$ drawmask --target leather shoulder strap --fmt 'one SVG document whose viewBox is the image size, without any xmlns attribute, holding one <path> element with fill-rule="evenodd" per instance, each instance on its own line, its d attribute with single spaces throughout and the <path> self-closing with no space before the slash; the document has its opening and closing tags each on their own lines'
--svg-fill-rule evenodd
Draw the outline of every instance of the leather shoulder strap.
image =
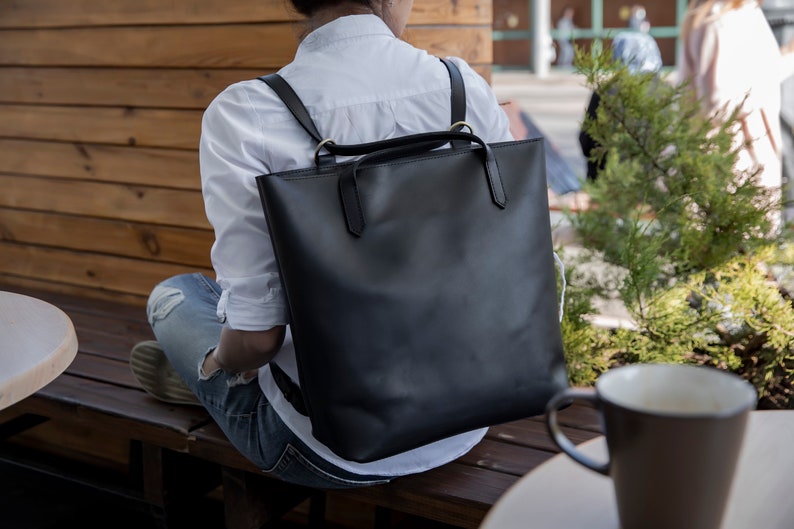
<svg viewBox="0 0 794 529">
<path fill-rule="evenodd" d="M 317 129 L 302 101 L 289 84 L 277 72 L 257 78 L 273 89 L 307 133 L 319 144 L 324 140 Z M 453 62 L 441 57 L 441 62 L 445 65 L 450 75 L 451 89 L 451 125 L 465 120 L 466 112 L 466 104 L 465 85 L 459 69 Z M 459 131 L 462 127 L 458 126 L 455 130 Z"/>
<path fill-rule="evenodd" d="M 466 115 L 466 101 L 465 86 L 461 72 L 453 62 L 445 58 L 441 58 L 442 63 L 446 66 L 449 72 L 451 84 L 451 125 L 460 122 L 465 121 Z M 457 127 L 454 131 L 459 131 L 462 127 Z"/>
<path fill-rule="evenodd" d="M 280 98 L 300 124 L 306 131 L 319 145 L 323 140 L 303 103 L 288 83 L 277 73 L 267 75 L 257 78 L 269 85 Z"/>
</svg>

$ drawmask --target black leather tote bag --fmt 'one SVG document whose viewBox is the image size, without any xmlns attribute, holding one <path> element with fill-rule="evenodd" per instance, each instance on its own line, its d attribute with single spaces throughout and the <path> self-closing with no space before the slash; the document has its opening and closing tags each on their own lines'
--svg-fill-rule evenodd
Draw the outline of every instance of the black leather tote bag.
<svg viewBox="0 0 794 529">
<path fill-rule="evenodd" d="M 550 396 L 568 385 L 561 339 L 555 265 L 552 244 L 542 139 L 488 144 L 474 134 L 459 131 L 426 133 L 367 144 L 343 146 L 323 141 L 296 95 L 276 74 L 260 78 L 276 89 L 321 148 L 338 155 L 364 155 L 349 163 L 324 163 L 318 154 L 312 168 L 258 176 L 257 181 L 289 307 L 301 389 L 296 389 L 274 362 L 270 364 L 276 381 L 296 408 L 310 417 L 314 436 L 342 458 L 369 463 L 458 433 L 542 413 Z M 448 62 L 453 83 L 453 116 L 460 113 L 463 83 L 458 70 Z"/>
</svg>

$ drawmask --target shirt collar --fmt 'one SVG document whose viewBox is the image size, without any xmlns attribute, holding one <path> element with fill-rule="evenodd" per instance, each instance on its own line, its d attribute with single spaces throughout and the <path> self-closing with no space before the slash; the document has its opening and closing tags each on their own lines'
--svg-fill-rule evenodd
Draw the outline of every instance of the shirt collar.
<svg viewBox="0 0 794 529">
<path fill-rule="evenodd" d="M 351 15 L 338 18 L 316 29 L 306 36 L 300 44 L 296 55 L 304 51 L 316 50 L 347 39 L 374 36 L 383 36 L 395 38 L 393 33 L 381 18 L 373 14 L 365 14 L 361 15 Z"/>
</svg>

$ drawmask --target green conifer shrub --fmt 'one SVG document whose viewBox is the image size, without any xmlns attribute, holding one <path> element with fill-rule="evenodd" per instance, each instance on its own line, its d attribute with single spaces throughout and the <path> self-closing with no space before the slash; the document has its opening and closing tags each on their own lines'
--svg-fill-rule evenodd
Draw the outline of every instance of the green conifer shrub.
<svg viewBox="0 0 794 529">
<path fill-rule="evenodd" d="M 737 112 L 706 117 L 686 84 L 677 84 L 651 73 L 633 74 L 612 59 L 609 47 L 594 46 L 591 51 L 577 50 L 575 65 L 590 89 L 597 91 L 602 99 L 595 119 L 586 119 L 583 126 L 602 147 L 593 156 L 606 161 L 596 181 L 584 184 L 592 204 L 587 210 L 566 214 L 577 234 L 582 250 L 575 260 L 565 248 L 558 249 L 566 263 L 568 287 L 562 328 L 571 384 L 591 385 L 600 373 L 614 366 L 637 362 L 670 362 L 704 364 L 734 372 L 752 382 L 759 392 L 759 407 L 794 408 L 794 241 L 790 227 L 777 234 L 770 225 L 770 213 L 780 207 L 766 189 L 755 185 L 752 173 L 734 170 L 737 153 L 731 132 L 737 125 Z M 613 328 L 592 323 L 599 306 L 614 295 L 629 313 L 632 326 Z M 587 265 L 596 261 L 607 264 L 607 269 Z"/>
</svg>

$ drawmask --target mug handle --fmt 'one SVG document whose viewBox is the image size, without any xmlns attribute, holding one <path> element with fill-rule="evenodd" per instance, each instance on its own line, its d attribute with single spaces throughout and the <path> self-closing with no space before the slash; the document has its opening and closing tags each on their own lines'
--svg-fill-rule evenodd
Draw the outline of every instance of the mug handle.
<svg viewBox="0 0 794 529">
<path fill-rule="evenodd" d="M 599 400 L 595 390 L 590 388 L 566 388 L 550 399 L 546 408 L 546 421 L 549 433 L 556 445 L 576 462 L 598 473 L 608 476 L 610 468 L 610 461 L 599 463 L 580 452 L 562 431 L 557 419 L 557 413 L 561 407 L 569 405 L 571 400 L 577 399 L 584 400 L 597 404 Z"/>
</svg>

